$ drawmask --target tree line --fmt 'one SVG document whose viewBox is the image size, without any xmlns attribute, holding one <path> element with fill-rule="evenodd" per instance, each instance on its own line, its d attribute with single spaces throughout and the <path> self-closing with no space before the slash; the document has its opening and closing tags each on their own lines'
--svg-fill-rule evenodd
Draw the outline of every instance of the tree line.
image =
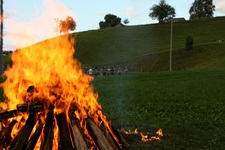
<svg viewBox="0 0 225 150">
<path fill-rule="evenodd" d="M 215 9 L 215 5 L 213 4 L 213 0 L 194 0 L 189 10 L 190 18 L 190 20 L 194 19 L 210 17 L 214 17 L 213 16 Z M 176 13 L 175 8 L 166 3 L 166 0 L 160 0 L 159 4 L 154 4 L 150 9 L 149 17 L 153 19 L 154 20 L 156 19 L 160 23 L 164 22 L 165 19 L 169 19 L 173 17 L 175 17 Z M 121 18 L 113 14 L 108 14 L 104 16 L 104 21 L 100 21 L 99 24 L 100 29 L 109 28 L 107 27 L 112 27 L 116 26 L 121 23 Z M 129 20 L 125 18 L 124 23 L 125 24 L 129 23 Z"/>
<path fill-rule="evenodd" d="M 213 4 L 213 0 L 194 0 L 189 10 L 190 18 L 190 20 L 194 19 L 210 17 L 214 17 L 213 16 L 215 9 L 215 5 Z M 160 0 L 158 4 L 154 4 L 150 9 L 149 17 L 153 19 L 154 20 L 156 19 L 160 23 L 164 22 L 165 19 L 169 19 L 175 17 L 176 13 L 176 12 L 175 8 L 170 5 L 165 1 L 167 0 Z M 120 24 L 121 24 L 122 19 L 119 17 L 113 14 L 106 14 L 104 18 L 104 21 L 100 21 L 99 24 L 100 29 L 106 29 L 104 28 L 114 27 Z M 71 16 L 66 16 L 68 17 L 64 20 L 59 20 L 58 29 L 59 27 L 59 33 L 67 33 L 76 29 L 76 23 L 74 20 Z M 127 17 L 123 20 L 123 24 L 127 24 L 130 22 Z"/>
</svg>

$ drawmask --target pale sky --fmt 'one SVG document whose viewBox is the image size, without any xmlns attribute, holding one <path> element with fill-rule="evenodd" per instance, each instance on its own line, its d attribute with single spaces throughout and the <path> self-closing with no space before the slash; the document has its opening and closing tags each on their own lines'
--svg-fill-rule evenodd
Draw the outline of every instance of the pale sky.
<svg viewBox="0 0 225 150">
<path fill-rule="evenodd" d="M 77 26 L 75 32 L 86 31 L 91 30 L 95 30 L 99 29 L 99 22 L 104 20 L 104 16 L 107 14 L 113 14 L 119 17 L 123 20 L 126 18 L 131 22 L 127 25 L 140 25 L 156 23 L 159 21 L 153 20 L 147 15 L 150 13 L 150 9 L 154 4 L 158 4 L 160 0 L 110 0 L 112 1 L 104 0 L 36 0 L 3 0 L 4 2 L 3 6 L 4 12 L 4 50 L 14 50 L 17 48 L 23 47 L 51 37 L 57 36 L 59 32 L 56 32 L 56 25 L 57 19 L 64 19 L 68 16 L 72 16 L 76 22 Z M 176 13 L 176 17 L 184 17 L 187 21 L 189 18 L 189 9 L 194 0 L 165 0 L 168 4 L 175 8 Z M 216 7 L 216 11 L 214 12 L 214 16 L 225 16 L 225 0 L 214 0 L 213 2 Z"/>
</svg>

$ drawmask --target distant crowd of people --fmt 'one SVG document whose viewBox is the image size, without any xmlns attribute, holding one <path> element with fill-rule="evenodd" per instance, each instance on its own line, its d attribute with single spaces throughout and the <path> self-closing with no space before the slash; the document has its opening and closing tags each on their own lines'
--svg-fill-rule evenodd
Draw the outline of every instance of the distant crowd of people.
<svg viewBox="0 0 225 150">
<path fill-rule="evenodd" d="M 109 67 L 105 67 L 98 69 L 96 66 L 95 68 L 89 67 L 84 67 L 83 70 L 84 73 L 95 76 L 102 76 L 113 75 L 117 75 L 126 74 L 128 73 L 128 69 L 127 67 L 121 68 L 123 67 L 118 67 L 117 69 L 114 67 L 107 66 Z"/>
</svg>

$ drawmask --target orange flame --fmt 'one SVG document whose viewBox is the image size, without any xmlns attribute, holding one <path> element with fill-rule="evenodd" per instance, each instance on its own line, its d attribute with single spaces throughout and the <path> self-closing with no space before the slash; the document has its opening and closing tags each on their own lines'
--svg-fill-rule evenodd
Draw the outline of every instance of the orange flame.
<svg viewBox="0 0 225 150">
<path fill-rule="evenodd" d="M 134 131 L 128 130 L 129 131 L 124 130 L 123 132 L 126 134 L 138 134 L 138 128 L 134 128 L 136 129 Z"/>
<path fill-rule="evenodd" d="M 82 73 L 81 64 L 73 58 L 75 50 L 74 47 L 75 41 L 67 35 L 52 39 L 52 40 L 42 42 L 26 48 L 18 50 L 12 54 L 13 65 L 4 74 L 7 80 L 0 85 L 3 88 L 5 96 L 5 102 L 1 105 L 7 110 L 11 110 L 16 109 L 17 104 L 25 103 L 40 102 L 44 105 L 44 110 L 49 110 L 52 104 L 54 107 L 54 113 L 56 114 L 69 112 L 71 104 L 76 104 L 77 109 L 73 112 L 79 120 L 81 126 L 84 130 L 84 133 L 89 137 L 86 127 L 85 119 L 90 116 L 98 126 L 104 126 L 108 132 L 110 132 L 119 144 L 119 141 L 114 134 L 112 130 L 111 124 L 103 114 L 101 105 L 98 102 L 98 94 L 93 92 L 93 88 L 90 84 L 94 77 Z M 22 126 L 17 126 L 17 128 L 12 130 L 15 136 Z M 27 92 L 28 88 L 32 86 L 36 89 L 31 93 Z M 46 117 L 47 112 L 41 117 Z M 57 135 L 57 131 L 53 131 Z M 56 145 L 54 141 L 53 146 Z"/>
<path fill-rule="evenodd" d="M 15 110 L 18 103 L 19 104 L 36 102 L 40 102 L 43 104 L 45 112 L 38 114 L 40 120 L 44 122 L 50 106 L 54 105 L 54 114 L 64 113 L 68 113 L 72 103 L 76 105 L 76 107 L 72 113 L 78 118 L 80 125 L 83 128 L 84 132 L 91 142 L 92 138 L 86 128 L 86 118 L 90 116 L 98 126 L 103 126 L 115 139 L 119 144 L 119 142 L 112 129 L 111 124 L 103 114 L 101 105 L 98 102 L 98 94 L 93 92 L 93 88 L 90 84 L 94 77 L 84 74 L 83 74 L 80 63 L 73 58 L 75 50 L 74 47 L 75 41 L 67 35 L 46 41 L 18 50 L 12 54 L 12 60 L 13 64 L 12 67 L 8 68 L 4 75 L 6 79 L 4 83 L 0 84 L 4 91 L 5 100 L 0 106 L 5 110 Z M 10 40 L 19 47 L 23 47 L 35 42 L 42 40 L 39 37 L 49 38 L 56 34 L 55 27 L 55 21 L 51 18 L 65 18 L 65 15 L 72 14 L 72 12 L 67 8 L 59 3 L 52 3 L 52 1 L 45 0 L 46 10 L 41 11 L 45 13 L 40 18 L 34 17 L 35 19 L 30 23 L 18 23 L 12 20 L 8 20 L 7 25 L 8 31 L 21 36 L 9 36 Z M 25 120 L 29 117 L 25 112 L 22 116 L 14 117 L 17 121 L 12 131 L 12 140 L 16 136 L 25 123 Z M 53 149 L 57 148 L 58 132 L 57 126 L 54 131 Z M 44 136 L 42 132 L 35 149 L 39 149 Z M 31 93 L 27 92 L 30 86 L 35 88 Z M 8 119 L 5 124 L 7 125 L 12 119 Z M 34 131 L 37 127 L 37 123 L 34 127 Z M 69 118 L 67 118 L 68 122 L 69 122 Z M 70 115 L 66 114 L 67 117 Z M 58 10 L 53 12 L 53 10 Z"/>
<path fill-rule="evenodd" d="M 156 136 L 147 137 L 149 136 L 147 135 L 143 135 L 142 131 L 141 133 L 140 133 L 142 137 L 142 141 L 144 142 L 156 140 L 160 140 L 161 138 L 162 137 L 163 137 L 162 129 L 161 128 L 156 132 Z"/>
<path fill-rule="evenodd" d="M 141 132 L 140 131 L 141 139 L 144 143 L 145 142 L 156 140 L 161 140 L 161 137 L 163 137 L 163 132 L 161 128 L 156 132 L 156 136 L 152 136 L 150 137 L 147 135 L 145 135 Z M 123 129 L 120 131 L 123 132 L 126 134 L 139 134 L 137 127 L 134 131 L 129 130 L 127 131 Z"/>
</svg>

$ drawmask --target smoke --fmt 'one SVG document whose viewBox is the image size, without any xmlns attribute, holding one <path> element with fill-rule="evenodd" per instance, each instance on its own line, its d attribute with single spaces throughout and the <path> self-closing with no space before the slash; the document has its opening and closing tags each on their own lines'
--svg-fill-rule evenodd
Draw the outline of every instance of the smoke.
<svg viewBox="0 0 225 150">
<path fill-rule="evenodd" d="M 23 21 L 18 21 L 16 12 L 12 13 L 9 12 L 8 14 L 14 14 L 12 15 L 11 15 L 5 19 L 4 42 L 5 43 L 16 46 L 14 47 L 16 48 L 20 48 L 25 47 L 46 39 L 59 35 L 57 28 L 58 22 L 60 19 L 64 19 L 68 16 L 70 16 L 74 17 L 74 15 L 72 11 L 63 4 L 59 2 L 56 2 L 56 0 L 43 0 L 43 7 L 40 3 L 40 6 L 36 6 L 37 10 L 34 10 L 28 14 L 30 19 Z M 38 14 L 37 16 L 37 12 L 41 12 Z M 30 7 L 28 6 L 22 6 L 25 7 Z"/>
<path fill-rule="evenodd" d="M 217 0 L 214 1 L 216 12 L 215 16 L 216 15 L 224 15 L 225 11 L 225 1 Z"/>
</svg>

